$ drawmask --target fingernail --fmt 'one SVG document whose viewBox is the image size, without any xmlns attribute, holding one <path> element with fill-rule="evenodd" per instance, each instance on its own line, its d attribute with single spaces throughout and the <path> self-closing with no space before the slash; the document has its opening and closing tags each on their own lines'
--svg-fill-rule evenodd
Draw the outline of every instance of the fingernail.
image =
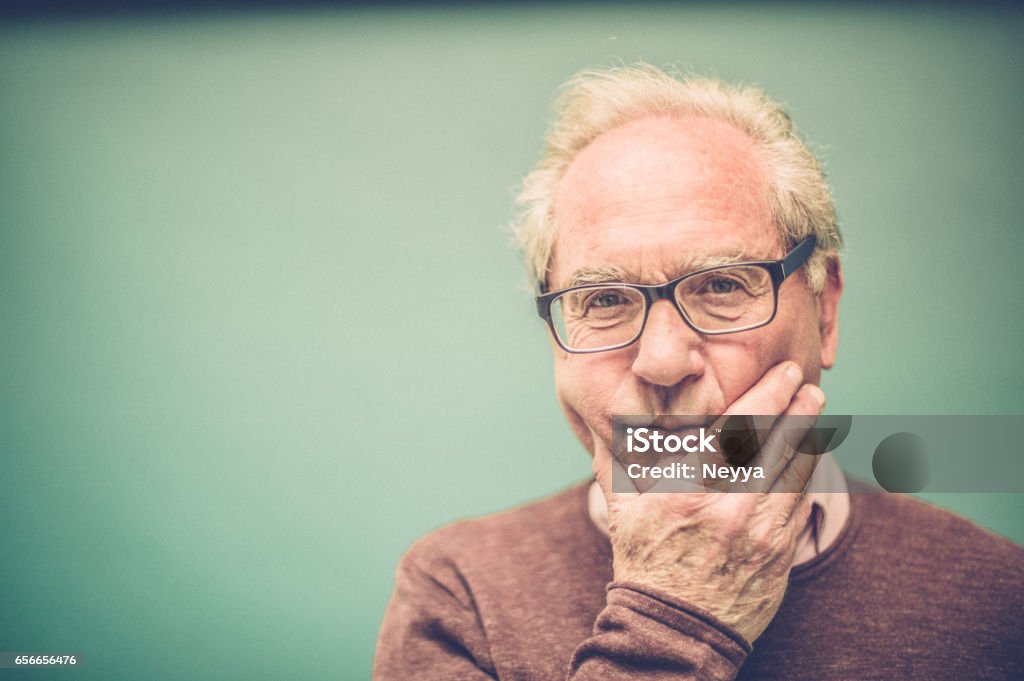
<svg viewBox="0 0 1024 681">
<path fill-rule="evenodd" d="M 794 363 L 789 363 L 785 370 L 785 376 L 795 384 L 799 384 L 803 379 L 802 372 L 798 365 Z"/>
<path fill-rule="evenodd" d="M 826 401 L 826 396 L 819 386 L 813 384 L 809 384 L 808 391 L 811 397 L 818 405 L 819 409 L 825 405 Z"/>
</svg>

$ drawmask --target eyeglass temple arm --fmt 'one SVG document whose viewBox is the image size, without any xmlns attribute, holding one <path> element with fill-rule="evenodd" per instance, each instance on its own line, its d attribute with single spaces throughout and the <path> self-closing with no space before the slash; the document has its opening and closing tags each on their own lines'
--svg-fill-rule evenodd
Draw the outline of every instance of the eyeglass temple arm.
<svg viewBox="0 0 1024 681">
<path fill-rule="evenodd" d="M 535 287 L 535 301 L 538 315 L 542 318 L 547 318 L 548 306 L 546 296 L 548 292 L 544 282 L 538 282 Z"/>
<path fill-rule="evenodd" d="M 789 276 L 799 268 L 808 259 L 815 249 L 817 240 L 816 235 L 812 234 L 797 245 L 782 261 L 782 276 L 783 280 Z"/>
</svg>

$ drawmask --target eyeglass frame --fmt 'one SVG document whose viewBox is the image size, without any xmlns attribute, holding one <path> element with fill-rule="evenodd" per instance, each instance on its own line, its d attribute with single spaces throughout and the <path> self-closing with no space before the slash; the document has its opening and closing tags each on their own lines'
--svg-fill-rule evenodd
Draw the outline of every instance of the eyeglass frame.
<svg viewBox="0 0 1024 681">
<path fill-rule="evenodd" d="M 812 255 L 817 244 L 816 236 L 812 234 L 799 243 L 781 259 L 741 262 L 712 266 L 688 273 L 664 283 L 651 285 L 614 282 L 584 284 L 545 293 L 543 284 L 538 284 L 538 293 L 535 300 L 538 315 L 546 322 L 555 341 L 564 351 L 575 354 L 587 354 L 621 349 L 633 344 L 641 337 L 645 329 L 651 307 L 659 300 L 671 301 L 686 324 L 697 333 L 704 335 L 722 335 L 750 330 L 765 326 L 772 322 L 777 314 L 779 288 L 786 279 L 800 268 Z M 689 278 L 717 270 L 744 266 L 760 267 L 768 271 L 772 281 L 773 295 L 772 313 L 765 321 L 735 329 L 713 331 L 697 328 L 674 294 L 680 283 Z M 598 288 L 606 286 L 616 286 L 636 290 L 644 297 L 645 307 L 643 320 L 635 336 L 628 342 L 588 349 L 570 349 L 561 341 L 552 318 L 551 307 L 556 298 L 575 290 Z"/>
</svg>

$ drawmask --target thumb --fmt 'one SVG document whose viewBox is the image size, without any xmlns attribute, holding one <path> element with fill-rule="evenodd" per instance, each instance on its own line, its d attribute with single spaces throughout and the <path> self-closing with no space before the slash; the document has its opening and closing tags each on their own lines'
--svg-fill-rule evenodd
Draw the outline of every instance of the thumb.
<svg viewBox="0 0 1024 681">
<path fill-rule="evenodd" d="M 600 487 L 606 498 L 609 499 L 612 493 L 612 478 L 613 458 L 610 450 L 600 439 L 595 440 L 594 452 L 592 462 L 592 469 L 594 478 Z"/>
<path fill-rule="evenodd" d="M 608 502 L 625 498 L 639 496 L 638 492 L 634 491 L 628 492 L 618 492 L 613 490 L 613 478 L 628 479 L 623 470 L 621 476 L 615 476 L 614 472 L 616 468 L 621 468 L 621 463 L 615 458 L 610 449 L 601 439 L 595 438 L 594 454 L 592 464 L 593 475 Z"/>
</svg>

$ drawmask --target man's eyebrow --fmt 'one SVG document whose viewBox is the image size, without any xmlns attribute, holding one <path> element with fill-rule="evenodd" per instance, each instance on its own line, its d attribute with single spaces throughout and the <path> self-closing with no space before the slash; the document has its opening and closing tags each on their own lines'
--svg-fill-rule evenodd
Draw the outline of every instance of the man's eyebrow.
<svg viewBox="0 0 1024 681">
<path fill-rule="evenodd" d="M 624 269 L 614 265 L 601 265 L 597 266 L 585 266 L 576 270 L 569 278 L 565 288 L 585 285 L 616 282 L 625 283 L 635 283 L 636 278 Z"/>
<path fill-rule="evenodd" d="M 690 272 L 718 266 L 746 262 L 768 260 L 772 258 L 754 255 L 742 249 L 708 254 L 689 254 L 675 261 L 671 274 L 670 280 Z M 615 265 L 583 266 L 572 273 L 564 288 L 586 285 L 609 283 L 639 283 L 639 278 L 623 268 Z"/>
</svg>

